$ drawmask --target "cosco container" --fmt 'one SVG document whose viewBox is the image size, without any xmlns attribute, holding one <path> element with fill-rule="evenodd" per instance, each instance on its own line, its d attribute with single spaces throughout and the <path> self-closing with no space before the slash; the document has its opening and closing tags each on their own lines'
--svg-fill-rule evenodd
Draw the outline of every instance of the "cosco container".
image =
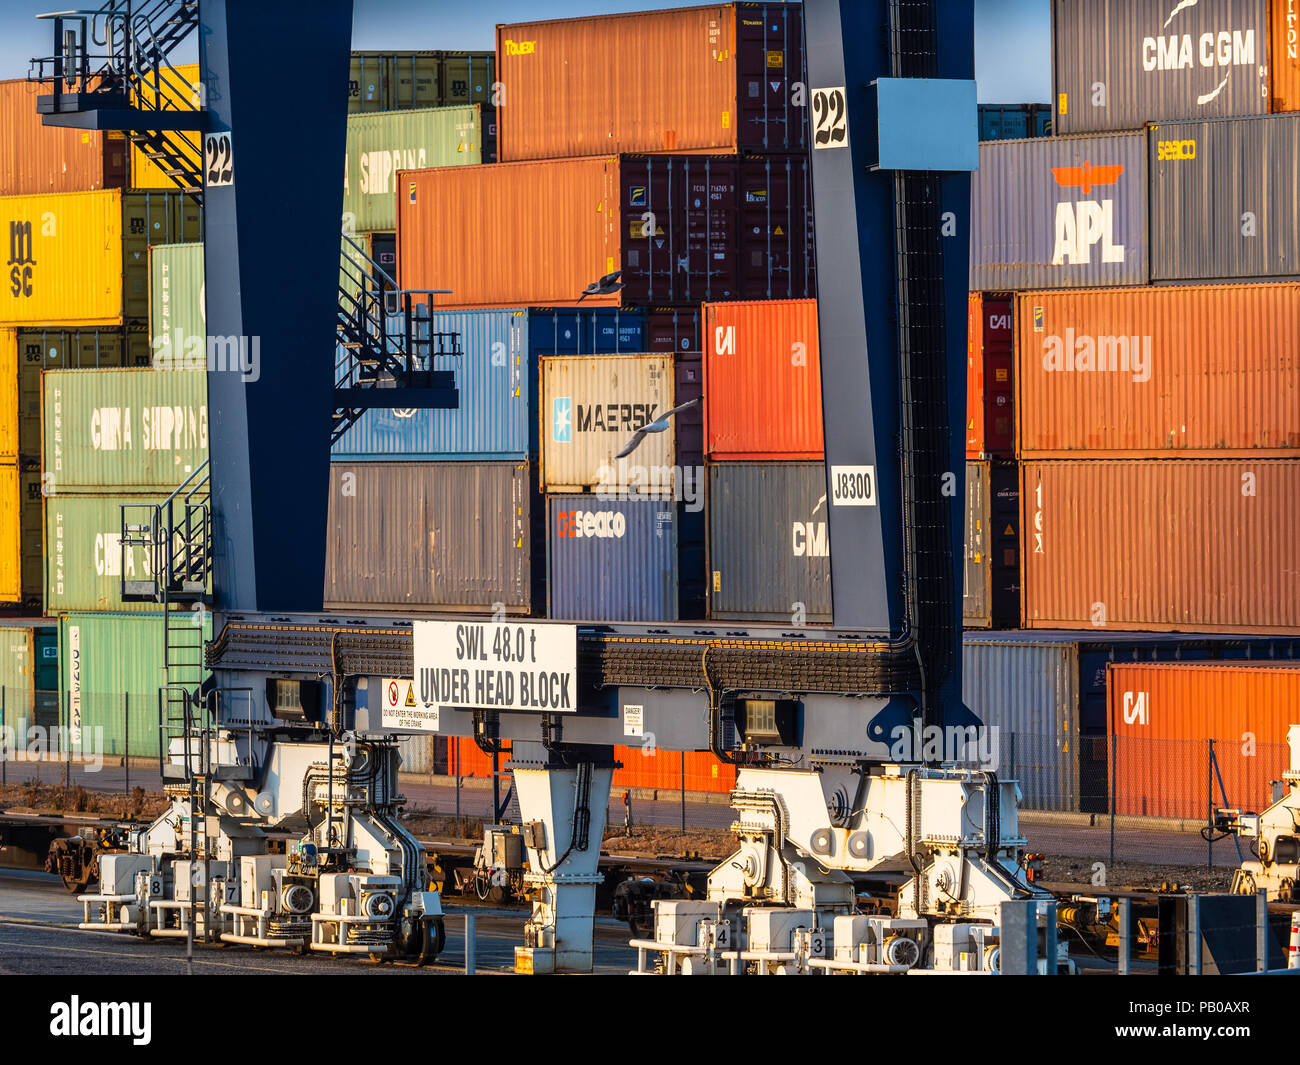
<svg viewBox="0 0 1300 1065">
<path fill-rule="evenodd" d="M 795 626 L 831 622 L 830 549 L 827 524 L 825 467 L 822 463 L 718 462 L 708 468 L 708 525 L 709 617 L 720 620 L 776 621 Z"/>
<path fill-rule="evenodd" d="M 1205 459 L 1121 460 L 1089 459 L 1022 463 L 1022 620 L 1025 628 L 1098 628 L 1233 633 L 1300 634 L 1300 568 L 1296 563 L 1294 530 L 1300 526 L 1300 461 L 1289 459 Z"/>
<path fill-rule="evenodd" d="M 1269 0 L 1199 0 L 1193 3 L 1172 3 L 1168 0 L 1053 0 L 1053 76 L 1056 131 L 1063 133 L 1140 129 L 1146 122 L 1198 117 L 1213 118 L 1266 114 L 1270 105 Z"/>
<path fill-rule="evenodd" d="M 136 79 L 136 88 L 133 93 L 135 107 L 147 110 L 195 110 L 200 108 L 202 97 L 201 71 L 198 64 L 186 64 L 171 68 L 161 67 L 156 84 L 153 75 Z M 173 190 L 179 187 L 174 177 L 166 172 L 172 165 L 172 159 L 150 157 L 157 149 L 144 143 L 132 144 L 129 188 Z M 160 135 L 166 138 L 169 153 L 181 156 L 197 170 L 201 171 L 203 155 L 198 132 L 166 131 Z"/>
<path fill-rule="evenodd" d="M 1016 378 L 1018 383 L 1019 447 L 1022 456 L 1105 457 L 1220 455 L 1234 451 L 1287 450 L 1300 454 L 1300 284 L 1189 286 L 1029 293 L 1019 298 Z"/>
<path fill-rule="evenodd" d="M 1147 157 L 1145 133 L 1094 137 L 1058 137 L 980 144 L 978 171 L 972 175 L 971 289 L 982 291 L 1144 284 L 1148 281 L 1147 230 Z"/>
<path fill-rule="evenodd" d="M 105 191 L 0 197 L 0 223 L 11 235 L 8 283 L 0 292 L 0 324 L 49 327 L 120 326 L 127 322 L 145 326 L 149 311 L 147 246 L 201 239 L 201 210 L 181 193 Z"/>
<path fill-rule="evenodd" d="M 1153 280 L 1249 279 L 1300 275 L 1300 142 L 1300 113 L 1234 121 L 1164 123 L 1149 130 L 1150 171 L 1151 259 Z"/>
<path fill-rule="evenodd" d="M 715 459 L 820 460 L 824 455 L 817 311 L 816 300 L 709 303 L 704 305 L 706 346 L 703 387 L 706 454 Z"/>
<path fill-rule="evenodd" d="M 674 407 L 674 373 L 671 355 L 553 356 L 541 360 L 540 432 L 543 488 L 552 493 L 600 489 L 672 490 L 676 459 L 675 436 L 671 424 L 668 431 L 645 434 L 633 453 L 622 459 L 616 457 L 639 431 Z"/>
<path fill-rule="evenodd" d="M 201 242 L 184 244 L 154 246 L 149 249 L 150 319 L 151 344 L 158 365 L 170 368 L 204 369 L 207 364 L 204 246 Z"/>
<path fill-rule="evenodd" d="M 503 610 L 524 615 L 540 609 L 541 552 L 534 549 L 541 517 L 526 462 L 334 463 L 331 471 L 324 602 L 327 609 L 367 609 L 418 612 Z"/>
<path fill-rule="evenodd" d="M 963 604 L 964 625 L 969 628 L 998 628 L 1014 626 L 1019 618 L 1019 520 L 1019 483 L 1015 464 L 1003 461 L 968 461 L 966 465 L 965 569 Z"/>
<path fill-rule="evenodd" d="M 47 493 L 111 493 L 156 491 L 164 497 L 183 483 L 208 457 L 207 374 L 196 370 L 144 369 L 46 371 L 43 378 L 43 468 Z"/>
<path fill-rule="evenodd" d="M 1009 457 L 1014 453 L 1013 408 L 1013 300 L 1006 294 L 971 293 L 968 302 L 968 344 L 966 430 L 966 455 L 968 459 Z"/>
<path fill-rule="evenodd" d="M 672 498 L 605 498 L 598 494 L 551 496 L 548 501 L 547 547 L 549 562 L 548 617 L 578 621 L 670 621 L 678 618 L 677 520 Z"/>
<path fill-rule="evenodd" d="M 497 26 L 497 55 L 505 102 L 500 112 L 500 154 L 507 161 L 586 156 L 617 152 L 804 151 L 808 146 L 805 110 L 796 93 L 804 86 L 802 13 L 798 4 L 742 3 Z"/>
<path fill-rule="evenodd" d="M 6 134 L 0 141 L 0 195 L 31 195 L 119 188 L 126 184 L 126 139 L 120 131 L 85 130 L 44 125 L 37 111 L 37 97 L 42 88 L 25 80 L 0 81 L 0 127 Z"/>
</svg>

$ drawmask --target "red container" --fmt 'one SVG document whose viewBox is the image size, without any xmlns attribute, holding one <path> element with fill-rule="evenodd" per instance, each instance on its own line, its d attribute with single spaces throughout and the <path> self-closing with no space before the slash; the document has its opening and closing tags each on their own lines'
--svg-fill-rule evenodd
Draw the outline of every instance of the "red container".
<svg viewBox="0 0 1300 1065">
<path fill-rule="evenodd" d="M 816 300 L 705 303 L 704 417 L 706 454 L 714 460 L 820 460 L 824 457 L 817 310 Z"/>
<path fill-rule="evenodd" d="M 26 195 L 122 188 L 126 183 L 126 141 L 121 134 L 44 125 L 36 109 L 38 86 L 24 80 L 0 81 L 0 127 L 5 133 L 0 139 L 0 195 Z"/>
<path fill-rule="evenodd" d="M 1013 301 L 1009 295 L 970 293 L 968 307 L 968 340 L 966 454 L 968 459 L 1009 458 L 1014 452 L 1013 383 Z"/>
<path fill-rule="evenodd" d="M 1211 806 L 1260 810 L 1271 800 L 1271 784 L 1289 768 L 1288 727 L 1300 723 L 1300 664 L 1203 663 L 1144 663 L 1112 663 L 1107 669 L 1110 764 L 1113 768 L 1115 813 L 1205 820 Z M 1210 792 L 1210 739 L 1223 791 L 1217 778 Z"/>
</svg>

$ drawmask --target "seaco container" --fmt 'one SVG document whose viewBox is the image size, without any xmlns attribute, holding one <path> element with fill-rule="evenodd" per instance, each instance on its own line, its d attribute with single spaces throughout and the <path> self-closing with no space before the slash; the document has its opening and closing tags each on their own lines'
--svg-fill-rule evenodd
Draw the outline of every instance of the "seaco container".
<svg viewBox="0 0 1300 1065">
<path fill-rule="evenodd" d="M 1293 533 L 1300 524 L 1300 460 L 1262 459 L 1062 460 L 1022 463 L 1022 622 L 1025 628 L 1101 628 L 1236 633 L 1300 634 L 1300 578 Z"/>
<path fill-rule="evenodd" d="M 1206 820 L 1209 806 L 1261 810 L 1272 798 L 1272 783 L 1291 767 L 1286 732 L 1296 722 L 1295 711 L 1300 702 L 1300 665 L 1237 663 L 1129 663 L 1111 665 L 1108 672 L 1110 750 L 1114 759 L 1115 813 Z M 1216 775 L 1209 791 L 1209 741 L 1213 741 Z"/>
<path fill-rule="evenodd" d="M 981 291 L 1144 284 L 1148 281 L 1147 230 L 1147 155 L 1145 134 L 1137 133 L 1094 137 L 1056 137 L 980 144 L 979 169 L 972 177 L 971 289 Z"/>
<path fill-rule="evenodd" d="M 125 192 L 106 190 L 94 192 L 0 197 L 0 224 L 11 234 L 9 281 L 0 291 L 0 325 L 64 327 L 145 325 L 149 314 L 147 246 L 201 239 L 202 211 L 179 192 Z"/>
<path fill-rule="evenodd" d="M 43 376 L 43 469 L 48 493 L 111 493 L 156 491 L 165 496 L 181 485 L 208 457 L 207 373 L 193 370 L 164 371 L 145 368 L 46 371 Z"/>
<path fill-rule="evenodd" d="M 1289 450 L 1300 455 L 1300 284 L 1199 286 L 1033 292 L 1019 297 L 1016 380 L 1018 384 L 1019 452 L 1024 457 L 1113 456 L 1223 455 L 1232 451 Z"/>
<path fill-rule="evenodd" d="M 1019 494 L 1018 471 L 1012 462 L 987 460 L 980 461 L 968 460 L 966 464 L 966 498 L 963 613 L 966 628 L 998 628 L 1014 626 L 1019 618 L 1020 567 L 1019 562 Z"/>
<path fill-rule="evenodd" d="M 1151 263 L 1153 280 L 1249 279 L 1300 275 L 1300 149 L 1300 113 L 1233 121 L 1165 123 L 1149 130 L 1150 171 Z"/>
<path fill-rule="evenodd" d="M 150 330 L 151 346 L 158 366 L 195 369 L 207 366 L 204 247 L 202 243 L 152 246 L 149 250 Z"/>
<path fill-rule="evenodd" d="M 482 123 L 478 105 L 349 115 L 347 126 L 343 215 L 345 232 L 391 231 L 396 228 L 397 174 L 399 170 L 474 164 L 482 162 Z"/>
<path fill-rule="evenodd" d="M 707 345 L 704 361 L 703 397 L 706 454 L 715 459 L 821 459 L 824 454 L 816 300 L 707 303 L 703 307 Z"/>
<path fill-rule="evenodd" d="M 968 304 L 968 345 L 966 435 L 966 457 L 972 459 L 1012 456 L 1014 448 L 1013 415 L 1013 300 L 1008 294 L 970 293 Z"/>
<path fill-rule="evenodd" d="M 203 91 L 199 64 L 186 64 L 162 70 L 155 84 L 152 76 L 137 79 L 133 95 L 135 107 L 148 110 L 191 110 L 200 108 Z M 175 190 L 179 183 L 163 169 L 171 164 L 167 160 L 152 160 L 148 153 L 152 150 L 141 144 L 133 144 L 131 150 L 131 170 L 129 187 L 135 189 Z M 202 169 L 203 154 L 197 132 L 168 131 L 164 135 L 172 152 L 182 155 L 198 170 Z"/>
<path fill-rule="evenodd" d="M 1258 115 L 1269 111 L 1270 0 L 1201 0 L 1191 3 L 1172 3 L 1167 0 L 1053 0 L 1053 77 L 1056 131 L 1063 134 L 1110 130 L 1136 130 L 1149 121 Z"/>
<path fill-rule="evenodd" d="M 741 3 L 497 26 L 498 71 L 505 98 L 499 121 L 500 154 L 504 162 L 595 155 L 611 152 L 669 152 L 804 151 L 808 146 L 805 110 L 797 96 L 804 79 L 802 11 L 797 4 Z"/>
<path fill-rule="evenodd" d="M 674 359 L 667 355 L 640 354 L 604 356 L 558 356 L 541 359 L 540 421 L 542 485 L 547 492 L 579 492 L 598 489 L 671 490 L 674 484 L 675 432 L 646 433 L 634 452 L 622 459 L 615 457 L 642 428 L 674 407 Z"/>
<path fill-rule="evenodd" d="M 825 466 L 821 463 L 718 462 L 708 468 L 708 616 L 720 620 L 776 621 L 794 625 L 831 622 L 830 552 L 827 526 Z"/>
<path fill-rule="evenodd" d="M 674 502 L 669 498 L 624 497 L 606 498 L 586 494 L 553 496 L 548 499 L 548 616 L 555 619 L 581 621 L 670 621 L 678 618 L 677 525 Z"/>
<path fill-rule="evenodd" d="M 535 521 L 540 521 L 540 506 L 535 500 L 526 462 L 434 462 L 352 463 L 332 462 L 324 601 L 327 609 L 362 607 L 380 610 L 425 612 L 502 610 L 524 615 L 540 608 L 534 566 Z"/>
<path fill-rule="evenodd" d="M 24 80 L 0 81 L 0 126 L 6 133 L 0 141 L 0 195 L 31 195 L 119 188 L 126 184 L 126 141 L 122 133 L 46 126 L 37 111 L 38 86 Z"/>
</svg>

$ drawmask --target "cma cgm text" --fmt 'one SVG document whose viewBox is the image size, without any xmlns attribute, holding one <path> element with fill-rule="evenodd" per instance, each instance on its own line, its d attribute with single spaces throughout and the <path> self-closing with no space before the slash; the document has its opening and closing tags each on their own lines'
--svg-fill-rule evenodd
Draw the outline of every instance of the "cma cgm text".
<svg viewBox="0 0 1300 1065">
<path fill-rule="evenodd" d="M 1256 61 L 1255 30 L 1206 32 L 1194 42 L 1192 34 L 1144 38 L 1142 49 L 1143 69 L 1148 72 L 1190 69 L 1198 65 L 1204 68 L 1254 65 Z"/>
</svg>

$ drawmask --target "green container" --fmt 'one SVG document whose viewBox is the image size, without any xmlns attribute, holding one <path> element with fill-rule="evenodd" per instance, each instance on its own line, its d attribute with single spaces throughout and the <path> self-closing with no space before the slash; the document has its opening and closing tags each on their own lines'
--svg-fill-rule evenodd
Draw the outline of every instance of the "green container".
<svg viewBox="0 0 1300 1065">
<path fill-rule="evenodd" d="M 46 494 L 148 492 L 167 496 L 208 459 L 207 374 L 196 370 L 128 369 L 46 371 L 43 376 L 43 466 Z"/>
<path fill-rule="evenodd" d="M 71 721 L 80 723 L 84 742 L 88 747 L 96 736 L 87 729 L 102 729 L 102 753 L 151 757 L 159 755 L 158 693 L 165 680 L 164 657 L 164 623 L 163 614 L 79 613 L 64 615 L 59 622 L 60 667 L 59 684 L 63 712 Z M 211 638 L 211 613 L 203 613 L 204 639 Z"/>
<path fill-rule="evenodd" d="M 158 365 L 178 369 L 178 356 L 184 357 L 187 368 L 206 367 L 206 322 L 204 296 L 204 245 L 199 243 L 154 246 L 150 250 L 149 282 L 150 286 L 150 335 L 154 354 L 162 359 Z M 197 367 L 193 361 L 196 355 L 201 355 Z"/>
<path fill-rule="evenodd" d="M 28 623 L 0 625 L 0 686 L 4 724 L 12 728 L 21 728 L 20 721 L 29 724 L 40 723 L 36 709 L 36 692 L 58 687 L 57 663 L 57 622 L 52 622 L 33 624 Z"/>
<path fill-rule="evenodd" d="M 477 164 L 482 161 L 482 123 L 478 105 L 470 105 L 349 115 L 348 123 L 343 224 L 344 232 L 392 231 L 396 229 L 397 175 L 398 170 Z"/>
</svg>

